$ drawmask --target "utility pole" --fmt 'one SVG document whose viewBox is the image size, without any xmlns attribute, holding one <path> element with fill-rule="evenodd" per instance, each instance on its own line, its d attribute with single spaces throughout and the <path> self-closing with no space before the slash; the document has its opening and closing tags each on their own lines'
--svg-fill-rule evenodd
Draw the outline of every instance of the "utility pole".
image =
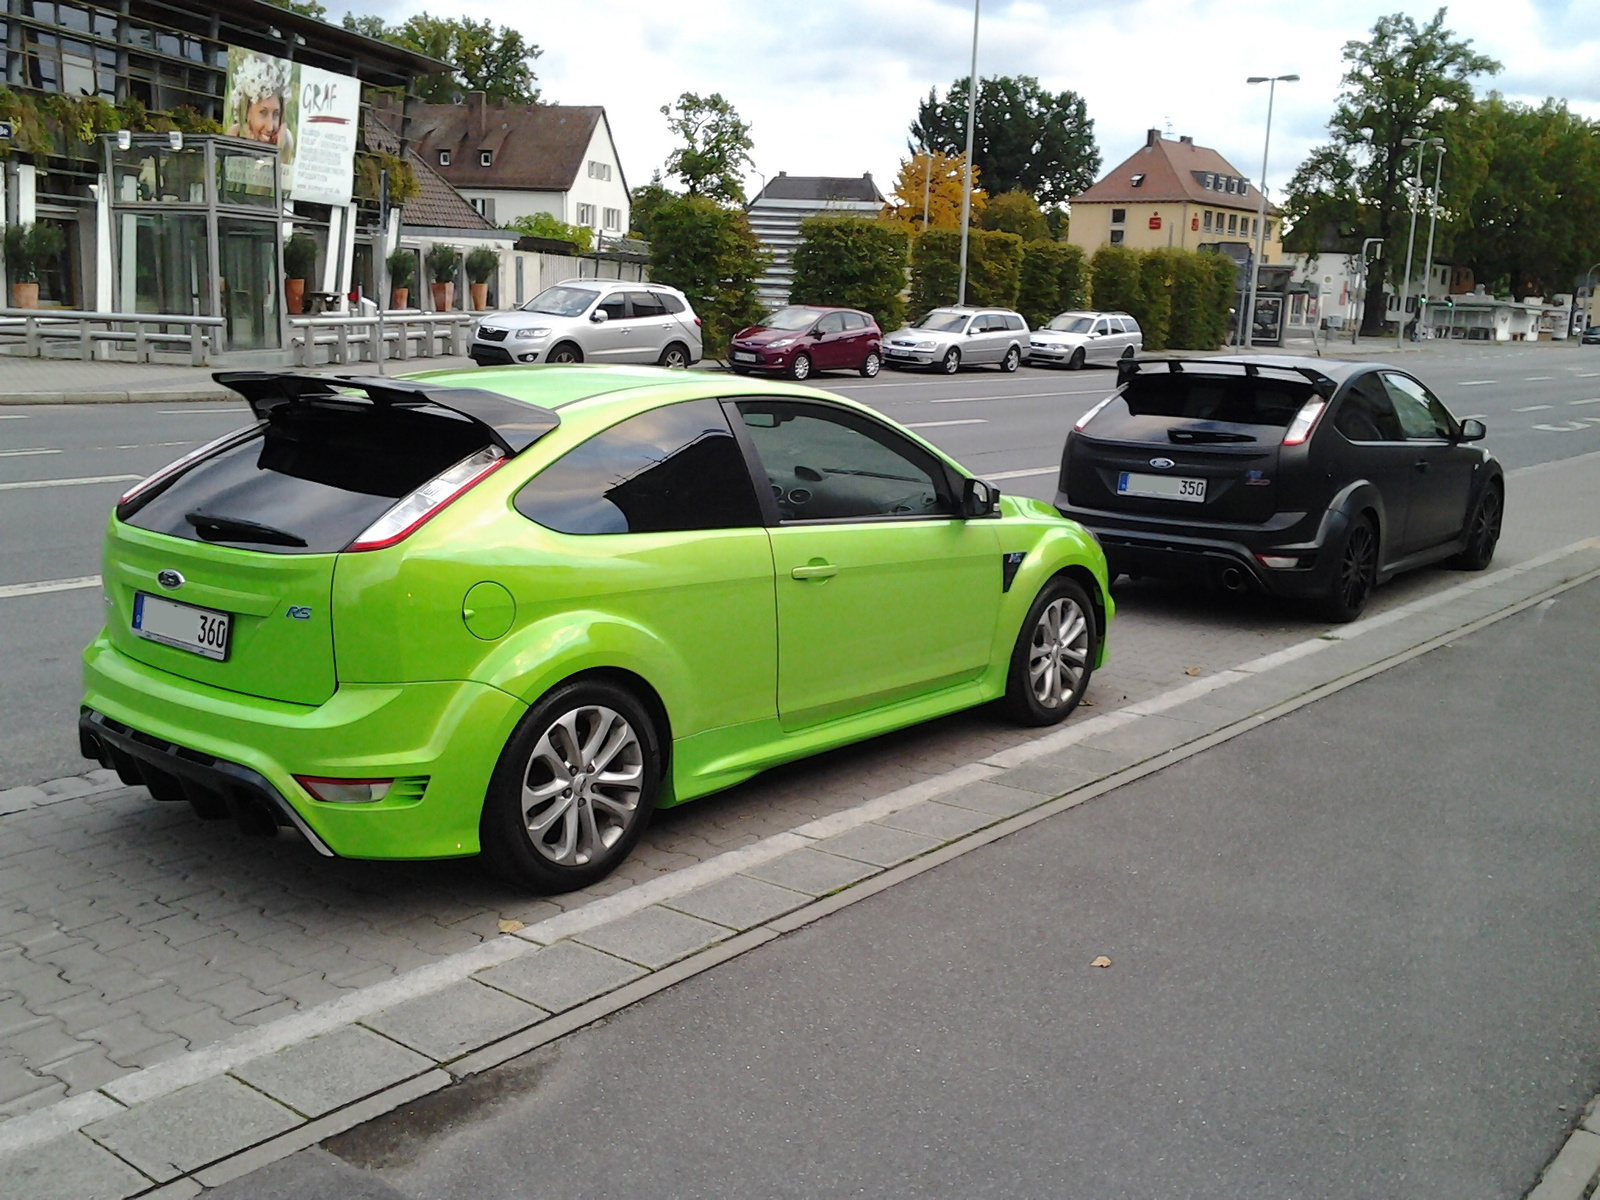
<svg viewBox="0 0 1600 1200">
<path fill-rule="evenodd" d="M 1446 149 L 1442 138 L 1432 138 L 1428 142 L 1438 150 L 1435 181 L 1430 199 L 1430 221 L 1426 255 L 1425 278 L 1419 302 L 1419 327 L 1425 324 L 1429 290 L 1431 286 L 1431 273 L 1440 186 L 1442 175 L 1442 159 Z"/>
<path fill-rule="evenodd" d="M 965 305 L 968 268 L 969 225 L 971 212 L 972 166 L 976 99 L 978 83 L 977 70 L 977 57 L 981 0 L 974 0 L 974 26 L 971 61 L 966 133 L 960 245 L 960 268 L 957 303 Z"/>
<path fill-rule="evenodd" d="M 925 147 L 924 152 L 925 177 L 924 198 L 921 229 L 924 233 L 928 228 L 931 185 L 932 150 Z"/>
<path fill-rule="evenodd" d="M 1244 333 L 1243 345 L 1247 347 L 1253 344 L 1253 329 L 1257 298 L 1260 268 L 1262 261 L 1266 220 L 1266 184 L 1273 108 L 1276 81 L 1293 82 L 1300 80 L 1296 73 L 1273 77 L 1248 77 L 1247 84 L 1269 82 L 1269 100 L 1264 141 L 1262 171 L 1258 187 L 1258 196 L 1254 254 L 1245 313 L 1241 322 Z"/>
<path fill-rule="evenodd" d="M 1402 146 L 1418 146 L 1417 165 L 1411 193 L 1410 213 L 1411 217 L 1405 275 L 1402 281 L 1397 323 L 1397 347 L 1403 344 L 1406 324 L 1405 311 L 1412 271 L 1417 213 L 1417 201 L 1421 186 L 1423 150 L 1423 138 L 1402 138 Z"/>
<path fill-rule="evenodd" d="M 379 236 L 376 243 L 377 251 L 375 267 L 375 275 L 378 282 L 376 338 L 374 353 L 378 373 L 381 377 L 385 372 L 385 359 L 387 352 L 384 318 L 384 312 L 391 297 L 388 287 L 388 181 L 386 169 L 379 169 Z"/>
</svg>

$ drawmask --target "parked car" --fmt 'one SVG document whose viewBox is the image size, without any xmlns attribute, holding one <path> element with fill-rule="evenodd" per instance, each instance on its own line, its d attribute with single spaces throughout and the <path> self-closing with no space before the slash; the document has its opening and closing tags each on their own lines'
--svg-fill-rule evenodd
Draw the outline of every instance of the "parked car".
<svg viewBox="0 0 1600 1200">
<path fill-rule="evenodd" d="M 1477 443 L 1487 432 L 1479 420 L 1458 421 L 1423 383 L 1405 371 L 1391 366 L 1286 356 L 1239 359 L 1158 359 L 1120 363 L 1118 388 L 1073 425 L 1064 448 L 1055 505 L 1097 534 L 1113 574 L 1200 576 L 1234 591 L 1253 586 L 1271 595 L 1310 598 L 1331 620 L 1350 621 L 1361 613 L 1374 587 L 1401 571 L 1445 560 L 1467 570 L 1482 570 L 1491 561 L 1500 532 L 1505 495 L 1502 465 Z"/>
<path fill-rule="evenodd" d="M 656 806 L 691 801 L 787 761 L 994 700 L 1024 725 L 1052 725 L 1074 710 L 1102 658 L 1111 605 L 1103 554 L 1086 531 L 1042 502 L 1006 495 L 864 405 L 792 384 L 768 382 L 754 398 L 744 379 L 589 365 L 432 373 L 420 380 L 343 379 L 289 372 L 222 372 L 217 379 L 246 397 L 257 420 L 192 452 L 126 492 L 110 518 L 105 544 L 106 625 L 85 652 L 81 748 L 128 782 L 263 833 L 292 825 L 322 854 L 384 860 L 485 854 L 510 879 L 549 892 L 586 886 L 627 856 Z"/>
<path fill-rule="evenodd" d="M 1017 370 L 1028 344 L 1028 325 L 1019 313 L 1002 309 L 963 307 L 946 307 L 933 310 L 884 341 L 884 363 L 892 367 L 909 366 L 933 367 L 947 374 L 954 374 L 964 365 L 995 364 L 1008 373 Z"/>
<path fill-rule="evenodd" d="M 1142 331 L 1134 318 L 1127 313 L 1064 312 L 1030 335 L 1027 357 L 1030 365 L 1063 365 L 1070 369 L 1078 369 L 1089 363 L 1108 364 L 1135 357 L 1142 349 Z"/>
<path fill-rule="evenodd" d="M 537 363 L 638 363 L 683 368 L 701 360 L 703 346 L 701 323 L 683 292 L 660 284 L 585 278 L 566 280 L 543 291 L 518 309 L 490 314 L 481 319 L 468 353 L 479 366 Z"/>
<path fill-rule="evenodd" d="M 786 307 L 766 317 L 761 323 L 741 329 L 730 341 L 729 363 L 734 373 L 782 373 L 799 382 L 819 371 L 847 369 L 869 378 L 878 375 L 882 361 L 881 331 L 871 315 L 854 309 L 807 305 Z"/>
<path fill-rule="evenodd" d="M 1586 345 L 1600 344 L 1600 326 L 1590 326 L 1585 328 L 1581 336 L 1581 344 Z"/>
</svg>

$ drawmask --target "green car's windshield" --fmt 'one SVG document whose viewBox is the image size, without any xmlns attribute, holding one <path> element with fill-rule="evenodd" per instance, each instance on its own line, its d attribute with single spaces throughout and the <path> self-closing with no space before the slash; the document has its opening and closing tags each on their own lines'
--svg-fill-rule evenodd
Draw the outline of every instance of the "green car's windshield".
<svg viewBox="0 0 1600 1200">
<path fill-rule="evenodd" d="M 594 302 L 598 293 L 592 289 L 558 285 L 544 290 L 521 307 L 523 311 L 570 317 L 581 316 Z"/>
<path fill-rule="evenodd" d="M 968 319 L 967 314 L 945 312 L 934 310 L 915 322 L 913 327 L 934 332 L 958 332 L 964 328 Z"/>
</svg>

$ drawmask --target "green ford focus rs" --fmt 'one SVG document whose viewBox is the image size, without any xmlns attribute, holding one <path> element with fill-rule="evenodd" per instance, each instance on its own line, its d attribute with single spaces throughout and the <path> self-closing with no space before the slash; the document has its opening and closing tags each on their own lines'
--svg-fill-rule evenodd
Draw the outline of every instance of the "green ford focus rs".
<svg viewBox="0 0 1600 1200">
<path fill-rule="evenodd" d="M 1112 608 L 1103 553 L 1088 532 L 1042 503 L 1006 496 L 868 408 L 810 388 L 645 368 L 538 366 L 427 374 L 399 380 L 236 371 L 217 378 L 248 399 L 257 421 L 191 453 L 126 493 L 109 520 L 103 564 L 108 624 L 85 652 L 82 751 L 153 794 L 265 834 L 292 825 L 322 854 L 377 859 L 486 855 L 511 880 L 550 892 L 598 880 L 630 852 L 654 810 L 724 789 L 774 765 L 993 700 L 1026 725 L 1057 723 L 1076 706 L 1102 656 Z"/>
</svg>

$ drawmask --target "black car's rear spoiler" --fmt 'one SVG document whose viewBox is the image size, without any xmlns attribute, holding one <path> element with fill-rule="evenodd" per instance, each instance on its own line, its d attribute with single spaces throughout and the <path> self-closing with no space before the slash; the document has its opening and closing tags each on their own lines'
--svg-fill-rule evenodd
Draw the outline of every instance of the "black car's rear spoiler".
<svg viewBox="0 0 1600 1200">
<path fill-rule="evenodd" d="M 494 443 L 510 456 L 519 453 L 561 424 L 557 412 L 481 389 L 446 386 L 419 381 L 356 376 L 332 376 L 283 371 L 229 371 L 214 373 L 213 378 L 245 398 L 258 419 L 266 419 L 272 410 L 283 405 L 360 393 L 375 405 L 416 408 L 431 406 L 451 411 L 480 425 Z"/>
<path fill-rule="evenodd" d="M 1315 392 L 1325 398 L 1331 397 L 1336 388 L 1336 381 L 1315 367 L 1304 365 L 1286 365 L 1279 363 L 1258 363 L 1246 359 L 1165 357 L 1150 359 L 1119 359 L 1117 366 L 1119 387 L 1126 385 L 1134 376 L 1164 366 L 1169 374 L 1181 374 L 1192 368 L 1202 372 L 1220 366 L 1240 368 L 1245 376 L 1255 377 L 1264 372 L 1271 372 L 1278 376 L 1297 376 L 1311 383 Z"/>
</svg>

